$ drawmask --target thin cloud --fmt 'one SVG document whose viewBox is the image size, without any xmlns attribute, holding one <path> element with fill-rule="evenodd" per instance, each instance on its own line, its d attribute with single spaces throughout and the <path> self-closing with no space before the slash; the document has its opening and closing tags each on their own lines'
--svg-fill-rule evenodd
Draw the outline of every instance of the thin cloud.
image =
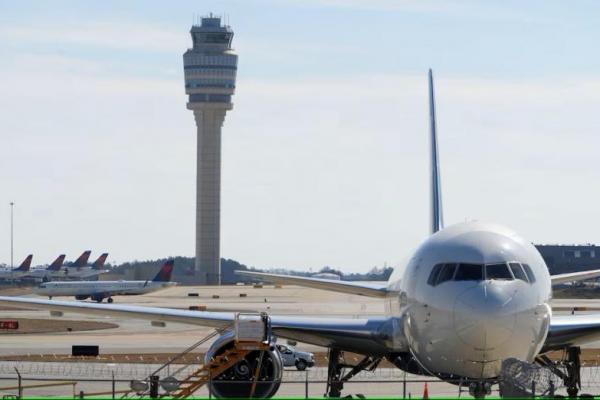
<svg viewBox="0 0 600 400">
<path fill-rule="evenodd" d="M 66 23 L 56 24 L 40 23 L 24 25 L 7 25 L 0 27 L 0 35 L 5 42 L 10 42 L 13 46 L 21 43 L 50 45 L 54 48 L 60 48 L 73 45 L 93 47 L 100 47 L 108 49 L 135 49 L 139 51 L 171 52 L 180 50 L 189 44 L 189 40 L 181 29 L 157 25 L 112 21 L 87 21 L 83 23 Z"/>
</svg>

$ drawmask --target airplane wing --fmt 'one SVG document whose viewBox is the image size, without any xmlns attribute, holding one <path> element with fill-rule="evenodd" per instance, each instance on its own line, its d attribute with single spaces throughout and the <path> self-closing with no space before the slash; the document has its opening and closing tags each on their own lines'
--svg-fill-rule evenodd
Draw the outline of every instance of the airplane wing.
<svg viewBox="0 0 600 400">
<path fill-rule="evenodd" d="M 346 318 L 287 316 L 271 316 L 271 324 L 273 332 L 276 336 L 322 346 L 334 346 L 341 349 L 351 351 L 360 351 L 366 348 L 373 349 L 373 353 L 378 353 L 384 354 L 389 351 L 389 342 L 393 339 L 390 333 L 397 325 L 397 321 L 384 317 L 362 318 Z M 232 327 L 236 314 L 232 312 L 206 312 L 165 308 L 107 304 L 89 303 L 73 301 L 62 301 L 0 296 L 0 305 L 11 307 L 60 312 L 71 312 L 89 315 L 111 316 L 142 319 L 156 321 L 181 323 L 223 329 Z"/>
<path fill-rule="evenodd" d="M 548 335 L 544 346 L 544 350 L 562 349 L 569 346 L 576 346 L 599 340 L 600 340 L 600 314 L 590 314 L 566 315 L 552 316 Z"/>
<path fill-rule="evenodd" d="M 600 268 L 595 270 L 581 271 L 577 272 L 560 274 L 551 276 L 551 281 L 552 285 L 560 284 L 563 283 L 583 280 L 593 278 L 600 277 Z"/>
<path fill-rule="evenodd" d="M 370 297 L 386 297 L 388 294 L 396 292 L 388 291 L 386 283 L 368 283 L 344 281 L 286 275 L 264 273 L 248 271 L 235 271 L 236 274 L 262 279 L 275 283 L 296 285 L 301 286 L 343 293 L 359 295 Z"/>
</svg>

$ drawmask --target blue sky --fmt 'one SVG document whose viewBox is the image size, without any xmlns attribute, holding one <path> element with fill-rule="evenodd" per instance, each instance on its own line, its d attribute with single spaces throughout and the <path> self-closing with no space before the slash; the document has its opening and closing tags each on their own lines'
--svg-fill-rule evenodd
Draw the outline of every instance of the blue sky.
<svg viewBox="0 0 600 400">
<path fill-rule="evenodd" d="M 596 188 L 600 119 L 600 54 L 596 51 L 600 22 L 600 6 L 597 2 L 505 1 L 491 2 L 441 1 L 331 0 L 163 2 L 0 1 L 0 128 L 4 145 L 0 151 L 1 210 L 0 262 L 9 260 L 8 201 L 16 201 L 16 259 L 33 251 L 36 263 L 47 263 L 62 251 L 72 258 L 84 250 L 109 251 L 113 262 L 193 254 L 195 144 L 193 116 L 185 109 L 181 55 L 190 42 L 188 30 L 195 16 L 213 12 L 226 15 L 235 32 L 234 45 L 240 59 L 235 107 L 226 118 L 223 140 L 223 256 L 261 267 L 319 268 L 327 264 L 349 271 L 366 270 L 376 265 L 398 265 L 427 234 L 426 70 L 433 66 L 436 76 L 446 221 L 450 223 L 474 218 L 507 224 L 535 243 L 600 242 L 596 228 L 600 214 L 596 206 L 600 191 Z"/>
</svg>

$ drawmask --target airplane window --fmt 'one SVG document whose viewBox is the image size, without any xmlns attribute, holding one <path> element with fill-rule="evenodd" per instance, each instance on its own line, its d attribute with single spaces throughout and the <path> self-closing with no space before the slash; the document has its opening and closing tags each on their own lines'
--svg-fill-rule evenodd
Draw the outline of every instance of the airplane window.
<svg viewBox="0 0 600 400">
<path fill-rule="evenodd" d="M 428 279 L 427 283 L 430 285 L 435 286 L 438 276 L 444 264 L 439 264 L 435 265 Z"/>
<path fill-rule="evenodd" d="M 479 281 L 483 280 L 483 265 L 477 264 L 459 264 L 459 266 L 454 280 L 459 281 Z"/>
<path fill-rule="evenodd" d="M 515 262 L 511 262 L 513 263 L 509 263 L 510 268 L 515 278 L 515 279 L 522 280 L 526 282 L 528 282 L 528 281 L 527 277 L 522 268 L 520 264 Z"/>
<path fill-rule="evenodd" d="M 489 264 L 485 266 L 486 272 L 486 279 L 491 280 L 513 280 L 513 277 L 506 263 L 499 263 L 497 264 Z"/>
<path fill-rule="evenodd" d="M 528 278 L 530 283 L 534 283 L 536 281 L 535 278 L 535 277 L 531 268 L 528 264 L 522 264 L 524 270 Z"/>
<path fill-rule="evenodd" d="M 451 263 L 453 264 L 444 264 L 444 266 L 439 275 L 438 279 L 436 283 L 438 285 L 444 282 L 451 280 L 454 274 L 456 268 L 456 264 Z"/>
</svg>

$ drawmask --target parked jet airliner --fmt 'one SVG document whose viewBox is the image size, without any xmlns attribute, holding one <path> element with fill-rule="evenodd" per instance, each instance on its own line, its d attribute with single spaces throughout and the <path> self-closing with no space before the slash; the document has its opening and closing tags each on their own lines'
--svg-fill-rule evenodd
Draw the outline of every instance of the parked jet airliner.
<svg viewBox="0 0 600 400">
<path fill-rule="evenodd" d="M 550 276 L 544 261 L 534 246 L 511 230 L 499 225 L 480 222 L 464 222 L 444 228 L 443 222 L 433 80 L 430 70 L 429 84 L 431 179 L 431 235 L 421 245 L 403 268 L 394 272 L 386 284 L 370 284 L 247 272 L 243 274 L 275 282 L 300 285 L 326 290 L 380 298 L 387 303 L 389 315 L 358 318 L 336 318 L 315 316 L 270 316 L 272 333 L 276 336 L 330 348 L 327 396 L 339 397 L 344 383 L 362 369 L 375 368 L 384 357 L 403 370 L 436 376 L 445 380 L 462 378 L 469 383 L 473 394 L 482 398 L 489 391 L 489 383 L 500 376 L 502 361 L 513 358 L 528 363 L 543 360 L 543 352 L 555 349 L 568 349 L 568 363 L 573 367 L 565 380 L 569 393 L 576 393 L 579 362 L 577 347 L 600 338 L 600 314 L 553 316 L 550 304 L 552 284 L 600 276 L 600 270 Z M 209 358 L 224 351 L 234 338 L 231 326 L 236 314 L 223 312 L 207 312 L 125 305 L 106 305 L 25 298 L 0 297 L 0 304 L 24 308 L 120 316 L 214 327 L 225 331 L 206 353 Z M 252 391 L 255 397 L 271 397 L 278 391 L 283 369 L 280 355 L 275 348 L 259 356 L 257 352 L 250 353 L 239 368 L 235 366 L 212 379 L 212 393 L 219 397 L 247 397 Z M 349 374 L 345 375 L 341 371 L 348 363 L 342 363 L 342 351 L 351 351 L 365 356 Z M 254 387 L 252 378 L 260 360 L 260 379 Z"/>
<path fill-rule="evenodd" d="M 32 259 L 33 255 L 29 254 L 19 267 L 12 269 L 8 268 L 4 268 L 0 269 L 0 279 L 7 279 L 9 280 L 21 278 L 27 275 L 30 269 Z"/>
<path fill-rule="evenodd" d="M 86 250 L 73 262 L 64 266 L 56 275 L 60 277 L 69 278 L 76 278 L 81 277 L 77 274 L 82 268 L 86 268 L 89 258 L 91 254 L 91 250 Z"/>
<path fill-rule="evenodd" d="M 118 295 L 137 295 L 144 294 L 167 288 L 176 284 L 170 281 L 173 268 L 173 260 L 166 262 L 152 280 L 140 281 L 67 281 L 45 282 L 34 289 L 34 293 L 52 298 L 54 296 L 73 296 L 78 300 L 83 300 L 90 298 L 95 301 L 101 302 L 106 298 L 109 304 L 113 302 L 113 296 Z"/>
<path fill-rule="evenodd" d="M 72 265 L 67 267 L 67 271 L 64 273 L 70 278 L 84 279 L 89 278 L 108 272 L 107 270 L 103 268 L 109 253 L 102 253 L 98 258 L 91 266 L 87 266 L 87 258 L 85 263 L 77 263 L 77 262 Z"/>
<path fill-rule="evenodd" d="M 48 267 L 44 268 L 36 268 L 32 269 L 28 272 L 26 276 L 27 276 L 45 281 L 47 281 L 58 274 L 63 264 L 65 258 L 65 254 L 62 254 L 57 257 L 57 259 L 51 263 Z"/>
</svg>

